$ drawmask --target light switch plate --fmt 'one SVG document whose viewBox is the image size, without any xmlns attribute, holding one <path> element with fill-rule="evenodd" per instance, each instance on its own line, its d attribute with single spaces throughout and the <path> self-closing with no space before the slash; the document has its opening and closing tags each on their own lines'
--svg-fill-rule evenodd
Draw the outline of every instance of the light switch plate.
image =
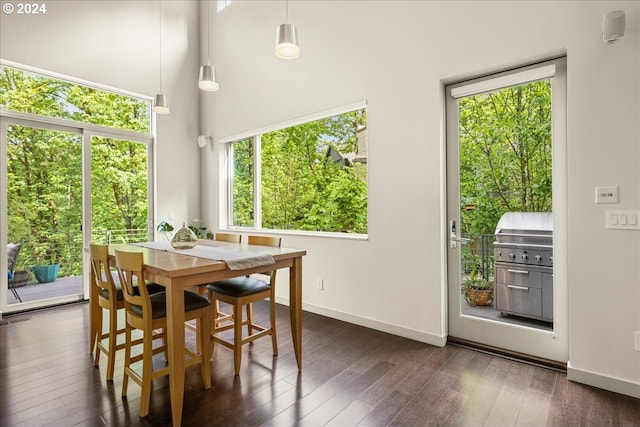
<svg viewBox="0 0 640 427">
<path fill-rule="evenodd" d="M 640 230 L 640 210 L 607 210 L 605 224 L 606 228 L 612 229 Z"/>
<path fill-rule="evenodd" d="M 595 189 L 595 204 L 610 203 L 618 203 L 618 186 L 596 186 Z"/>
</svg>

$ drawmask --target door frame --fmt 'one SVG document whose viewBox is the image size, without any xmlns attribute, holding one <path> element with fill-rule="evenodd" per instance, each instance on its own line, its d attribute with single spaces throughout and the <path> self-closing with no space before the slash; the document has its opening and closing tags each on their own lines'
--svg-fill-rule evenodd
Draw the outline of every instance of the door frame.
<svg viewBox="0 0 640 427">
<path fill-rule="evenodd" d="M 567 257 L 568 215 L 566 118 L 566 57 L 563 56 L 469 80 L 448 84 L 444 88 L 445 98 L 444 102 L 445 108 L 443 178 L 445 193 L 443 210 L 445 217 L 442 225 L 445 229 L 443 247 L 445 262 L 445 288 L 446 336 L 540 358 L 564 363 L 568 361 L 568 336 Z M 551 332 L 461 314 L 459 248 L 450 248 L 449 223 L 453 220 L 460 225 L 459 204 L 458 135 L 457 122 L 459 102 L 452 100 L 451 89 L 476 82 L 490 88 L 493 80 L 504 82 L 505 76 L 531 70 L 549 64 L 555 65 L 556 72 L 552 80 L 552 115 L 553 140 L 552 169 L 554 234 L 553 238 L 554 264 L 554 324 Z M 448 124 L 455 119 L 456 127 Z"/>
</svg>

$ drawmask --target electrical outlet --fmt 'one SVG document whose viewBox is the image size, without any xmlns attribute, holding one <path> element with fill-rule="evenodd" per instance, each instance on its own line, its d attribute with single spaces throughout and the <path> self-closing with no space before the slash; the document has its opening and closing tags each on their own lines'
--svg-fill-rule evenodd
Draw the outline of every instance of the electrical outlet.
<svg viewBox="0 0 640 427">
<path fill-rule="evenodd" d="M 640 331 L 636 331 L 635 334 L 635 350 L 640 352 Z"/>
<path fill-rule="evenodd" d="M 323 284 L 323 280 L 322 278 L 318 278 L 317 281 L 317 290 L 322 290 L 324 289 Z"/>
</svg>

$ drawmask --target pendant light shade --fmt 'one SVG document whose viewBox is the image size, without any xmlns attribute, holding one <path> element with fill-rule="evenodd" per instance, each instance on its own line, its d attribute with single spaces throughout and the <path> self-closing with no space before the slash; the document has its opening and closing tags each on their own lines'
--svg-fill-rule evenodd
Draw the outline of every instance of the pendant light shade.
<svg viewBox="0 0 640 427">
<path fill-rule="evenodd" d="M 168 101 L 167 97 L 163 94 L 156 94 L 154 98 L 154 100 L 153 111 L 158 114 L 169 114 L 170 112 Z"/>
<path fill-rule="evenodd" d="M 215 71 L 214 67 L 210 65 L 210 1 L 207 1 L 207 65 L 201 65 L 199 73 L 199 80 L 198 85 L 201 90 L 210 92 L 219 91 L 219 85 L 216 80 L 215 75 Z"/>
<path fill-rule="evenodd" d="M 219 85 L 216 81 L 215 76 L 215 71 L 213 66 L 209 65 L 202 65 L 200 68 L 199 77 L 199 81 L 198 85 L 201 90 L 213 92 L 219 90 Z"/>
<path fill-rule="evenodd" d="M 277 57 L 288 60 L 297 58 L 300 54 L 300 48 L 298 42 L 297 30 L 294 24 L 285 23 L 287 24 L 280 24 L 277 29 L 276 36 L 276 40 L 275 53 Z"/>
</svg>

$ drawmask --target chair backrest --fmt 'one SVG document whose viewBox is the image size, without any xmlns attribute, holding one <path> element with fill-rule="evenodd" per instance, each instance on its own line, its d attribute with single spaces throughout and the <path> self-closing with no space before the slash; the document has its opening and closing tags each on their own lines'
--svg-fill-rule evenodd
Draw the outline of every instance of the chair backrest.
<svg viewBox="0 0 640 427">
<path fill-rule="evenodd" d="M 243 237 L 239 234 L 229 233 L 215 233 L 214 238 L 214 240 L 218 241 L 222 241 L 234 243 L 241 243 L 241 237 Z"/>
<path fill-rule="evenodd" d="M 13 273 L 16 260 L 21 248 L 24 243 L 7 243 L 7 250 L 8 270 Z"/>
<path fill-rule="evenodd" d="M 248 244 L 251 245 L 267 246 L 272 247 L 281 247 L 281 238 L 277 237 L 266 236 L 262 236 L 248 235 Z M 270 282 L 273 291 L 275 285 L 276 275 L 277 270 L 271 270 L 260 274 L 268 275 L 270 278 Z"/>
<path fill-rule="evenodd" d="M 108 245 L 95 244 L 91 243 L 90 246 L 90 260 L 93 273 L 94 285 L 109 292 L 109 298 L 116 298 L 116 288 L 113 279 L 111 266 L 108 249 Z"/>
<path fill-rule="evenodd" d="M 125 309 L 129 310 L 129 305 L 142 306 L 143 316 L 147 313 L 151 313 L 151 304 L 145 281 L 143 268 L 144 262 L 143 253 L 139 252 L 130 252 L 115 250 L 115 255 L 116 265 L 125 303 Z M 137 282 L 138 293 L 134 292 L 134 287 Z"/>
<path fill-rule="evenodd" d="M 266 236 L 262 236 L 248 235 L 248 245 L 255 245 L 275 247 L 281 247 L 281 238 L 277 237 Z"/>
</svg>

